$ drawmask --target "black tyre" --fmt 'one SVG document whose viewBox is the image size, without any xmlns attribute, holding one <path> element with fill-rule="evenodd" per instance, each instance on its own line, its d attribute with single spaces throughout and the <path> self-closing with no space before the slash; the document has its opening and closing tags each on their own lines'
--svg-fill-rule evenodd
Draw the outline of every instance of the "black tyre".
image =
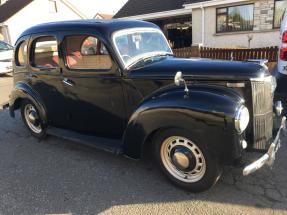
<svg viewBox="0 0 287 215">
<path fill-rule="evenodd" d="M 21 113 L 22 119 L 24 123 L 28 129 L 32 134 L 34 136 L 40 139 L 44 138 L 46 134 L 46 131 L 39 114 L 39 112 L 35 105 L 31 101 L 27 100 L 24 100 L 21 105 Z"/>
<path fill-rule="evenodd" d="M 172 183 L 186 190 L 193 192 L 202 192 L 212 187 L 217 182 L 221 175 L 222 171 L 222 167 L 216 159 L 211 154 L 208 150 L 205 144 L 198 140 L 193 138 L 190 132 L 180 129 L 169 129 L 160 132 L 154 137 L 155 156 L 156 160 L 164 174 L 169 178 Z"/>
</svg>

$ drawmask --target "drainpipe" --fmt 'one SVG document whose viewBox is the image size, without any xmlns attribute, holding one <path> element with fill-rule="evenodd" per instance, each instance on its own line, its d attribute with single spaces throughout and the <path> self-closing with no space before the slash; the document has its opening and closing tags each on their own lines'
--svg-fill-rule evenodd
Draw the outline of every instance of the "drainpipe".
<svg viewBox="0 0 287 215">
<path fill-rule="evenodd" d="M 201 5 L 200 9 L 201 7 L 202 17 L 202 46 L 204 46 L 205 40 L 205 9 L 202 3 Z"/>
</svg>

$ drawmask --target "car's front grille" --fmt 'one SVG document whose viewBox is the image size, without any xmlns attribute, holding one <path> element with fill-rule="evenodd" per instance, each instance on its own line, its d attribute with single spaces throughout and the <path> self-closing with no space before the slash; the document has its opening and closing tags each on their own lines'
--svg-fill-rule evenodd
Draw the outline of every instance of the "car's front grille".
<svg viewBox="0 0 287 215">
<path fill-rule="evenodd" d="M 266 150 L 269 144 L 272 139 L 273 123 L 273 96 L 271 88 L 271 78 L 267 78 L 263 80 L 256 80 L 251 82 L 252 90 L 253 115 L 253 141 L 254 139 L 253 149 Z"/>
</svg>

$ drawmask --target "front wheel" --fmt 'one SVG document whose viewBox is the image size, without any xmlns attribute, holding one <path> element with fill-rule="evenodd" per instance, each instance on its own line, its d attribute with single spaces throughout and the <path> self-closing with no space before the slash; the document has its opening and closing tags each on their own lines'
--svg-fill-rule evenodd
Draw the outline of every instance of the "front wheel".
<svg viewBox="0 0 287 215">
<path fill-rule="evenodd" d="M 38 138 L 43 138 L 45 135 L 46 134 L 45 129 L 43 125 L 42 120 L 36 107 L 33 103 L 27 100 L 25 100 L 24 102 L 23 100 L 21 107 L 21 111 L 22 119 L 24 123 L 28 129 L 32 134 L 34 136 Z"/>
<path fill-rule="evenodd" d="M 165 175 L 176 185 L 192 192 L 200 192 L 208 189 L 214 185 L 220 177 L 222 168 L 217 161 L 210 154 L 206 146 L 198 141 L 194 142 L 190 134 L 184 130 L 176 129 L 172 129 L 161 132 L 155 137 L 155 157 Z"/>
</svg>

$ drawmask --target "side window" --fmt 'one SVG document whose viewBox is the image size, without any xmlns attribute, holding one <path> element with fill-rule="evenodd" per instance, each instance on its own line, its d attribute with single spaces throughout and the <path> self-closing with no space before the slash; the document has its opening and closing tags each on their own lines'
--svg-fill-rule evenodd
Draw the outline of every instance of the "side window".
<svg viewBox="0 0 287 215">
<path fill-rule="evenodd" d="M 113 64 L 112 60 L 107 50 L 103 44 L 97 38 L 90 36 L 88 37 L 84 35 L 80 35 L 78 36 L 69 36 L 65 38 L 66 52 L 66 63 L 70 69 L 91 70 L 108 70 L 112 68 Z"/>
<path fill-rule="evenodd" d="M 53 68 L 58 67 L 59 63 L 57 40 L 53 37 L 48 36 L 50 37 L 41 37 L 37 39 L 33 42 L 32 49 L 32 66 L 36 67 L 49 68 Z"/>
<path fill-rule="evenodd" d="M 18 66 L 26 66 L 27 64 L 27 44 L 24 40 L 23 42 L 19 44 L 16 50 L 16 54 L 15 57 L 16 55 L 15 64 Z"/>
</svg>

